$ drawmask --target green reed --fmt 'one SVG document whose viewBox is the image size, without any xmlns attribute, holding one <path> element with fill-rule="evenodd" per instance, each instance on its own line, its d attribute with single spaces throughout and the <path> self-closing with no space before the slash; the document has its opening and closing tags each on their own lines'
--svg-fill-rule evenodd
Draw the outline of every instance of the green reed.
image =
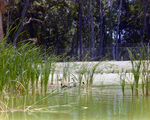
<svg viewBox="0 0 150 120">
<path fill-rule="evenodd" d="M 120 75 L 120 84 L 122 88 L 123 97 L 125 94 L 125 76 L 122 72 Z"/>
<path fill-rule="evenodd" d="M 133 76 L 132 75 L 130 72 L 128 77 L 127 74 L 127 70 L 125 73 L 125 77 L 129 83 L 129 84 L 131 88 L 132 95 L 133 97 L 134 87 L 134 81 L 131 81 Z"/>
<path fill-rule="evenodd" d="M 144 89 L 147 76 L 147 74 L 146 69 L 142 69 L 142 92 L 144 96 Z M 145 62 L 142 62 L 143 67 L 147 67 L 145 65 Z"/>
<path fill-rule="evenodd" d="M 91 87 L 93 84 L 94 76 L 96 69 L 101 62 L 99 62 L 95 64 L 91 69 L 89 73 L 89 81 Z"/>
<path fill-rule="evenodd" d="M 137 61 L 134 60 L 139 58 L 138 57 L 137 53 L 135 58 L 134 56 L 128 48 L 128 51 L 130 56 L 132 67 L 132 71 L 134 76 L 135 88 L 135 93 L 137 97 L 138 95 L 138 91 L 139 77 L 141 72 L 140 71 L 142 60 L 143 54 L 143 50 L 141 51 L 139 60 Z"/>
<path fill-rule="evenodd" d="M 142 91 L 144 95 L 144 85 L 146 89 L 145 88 L 146 92 L 146 95 L 148 95 L 148 91 L 149 85 L 148 86 L 149 80 L 149 73 L 150 75 L 149 65 L 150 63 L 148 59 L 147 60 L 143 60 L 142 63 L 143 67 L 142 65 Z"/>
<path fill-rule="evenodd" d="M 69 75 L 69 67 L 70 67 L 69 63 L 65 62 L 63 64 L 63 82 L 67 82 L 67 79 Z"/>
<path fill-rule="evenodd" d="M 65 58 L 63 58 L 63 64 L 61 69 L 61 66 L 58 67 L 60 67 L 59 70 L 59 71 L 62 70 L 63 77 L 62 75 L 63 79 L 62 80 L 63 83 L 69 82 L 68 83 L 70 82 L 70 78 L 75 66 L 74 65 L 72 62 L 74 59 L 75 58 L 70 59 L 72 58 L 68 59 L 71 61 L 67 62 L 66 63 L 67 59 Z"/>
<path fill-rule="evenodd" d="M 83 83 L 83 76 L 85 78 L 86 84 L 87 85 L 88 85 L 88 80 L 86 74 L 87 76 L 88 68 L 88 63 L 87 62 L 83 62 L 82 61 L 81 66 L 78 67 L 80 68 L 75 71 L 78 75 L 79 87 L 79 89 L 82 81 Z M 89 86 L 85 86 L 87 87 Z"/>
<path fill-rule="evenodd" d="M 21 44 L 19 45 L 21 46 L 16 49 L 13 48 L 13 46 L 9 45 L 6 46 L 1 49 L 0 54 L 0 91 L 1 93 L 4 89 L 6 93 L 7 92 L 16 93 L 19 91 L 19 93 L 22 93 L 26 91 L 27 93 L 30 92 L 35 93 L 36 91 L 36 86 L 38 89 L 38 86 L 39 82 L 43 83 L 44 90 L 46 93 L 49 79 L 49 75 L 51 72 L 51 65 L 53 61 L 53 59 L 48 60 L 43 63 L 42 60 L 43 58 L 41 53 L 41 49 L 40 47 L 36 47 L 32 44 Z M 42 78 L 40 82 L 39 80 L 40 76 L 43 76 L 40 78 Z M 21 83 L 22 85 L 21 87 L 18 83 Z M 4 46 L 4 44 L 1 44 L 1 46 Z M 25 89 L 24 91 L 23 87 L 24 85 Z"/>
<path fill-rule="evenodd" d="M 80 68 L 75 71 L 78 75 L 79 77 L 79 85 L 80 85 L 82 81 L 83 83 L 83 77 L 85 80 L 86 84 L 86 88 L 91 88 L 93 84 L 94 76 L 95 72 L 96 74 L 96 69 L 101 62 L 97 62 L 95 65 L 92 61 L 92 63 L 88 62 L 82 62 L 81 66 L 79 66 Z"/>
</svg>

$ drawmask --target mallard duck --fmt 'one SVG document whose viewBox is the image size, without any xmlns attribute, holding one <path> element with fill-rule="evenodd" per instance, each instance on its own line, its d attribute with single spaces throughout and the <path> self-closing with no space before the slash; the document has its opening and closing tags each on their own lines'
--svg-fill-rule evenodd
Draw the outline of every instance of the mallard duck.
<svg viewBox="0 0 150 120">
<path fill-rule="evenodd" d="M 62 82 L 61 84 L 61 88 L 65 88 L 69 86 L 66 85 L 62 85 Z"/>
<path fill-rule="evenodd" d="M 77 85 L 76 81 L 72 78 L 73 82 L 70 82 L 69 85 L 63 85 L 63 83 L 61 83 L 61 88 L 66 88 L 77 87 Z M 61 81 L 61 80 L 60 79 L 60 81 Z"/>
</svg>

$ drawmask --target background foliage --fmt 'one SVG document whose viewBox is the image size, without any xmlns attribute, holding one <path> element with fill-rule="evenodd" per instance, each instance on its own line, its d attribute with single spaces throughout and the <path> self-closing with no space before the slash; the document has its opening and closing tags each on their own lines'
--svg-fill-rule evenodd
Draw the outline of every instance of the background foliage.
<svg viewBox="0 0 150 120">
<path fill-rule="evenodd" d="M 150 28 L 149 11 L 150 13 L 149 4 L 149 0 L 122 0 L 122 4 L 120 0 L 61 0 L 6 0 L 5 11 L 3 15 L 3 29 L 6 36 L 11 25 L 17 29 L 12 30 L 6 40 L 7 44 L 8 43 L 14 44 L 15 34 L 21 22 L 25 23 L 17 39 L 17 42 L 25 40 L 31 38 L 37 39 L 37 43 L 47 49 L 50 47 L 57 54 L 66 53 L 66 56 L 78 56 L 76 60 L 83 60 L 85 56 L 83 55 L 89 53 L 89 60 L 98 60 L 106 55 L 110 54 L 114 46 L 118 44 L 121 47 L 125 46 L 132 47 L 138 46 L 132 43 L 140 43 L 141 47 L 145 42 L 149 42 L 150 38 Z M 23 11 L 27 1 L 30 1 L 25 12 L 24 22 L 21 17 L 22 17 Z M 107 53 L 106 47 L 109 47 L 109 53 Z M 117 25 L 119 25 L 119 32 L 117 32 Z M 120 20 L 117 18 L 120 12 Z M 119 6 L 122 8 L 119 11 Z M 116 61 L 118 56 L 115 56 Z M 116 39 L 118 36 L 118 42 Z"/>
</svg>

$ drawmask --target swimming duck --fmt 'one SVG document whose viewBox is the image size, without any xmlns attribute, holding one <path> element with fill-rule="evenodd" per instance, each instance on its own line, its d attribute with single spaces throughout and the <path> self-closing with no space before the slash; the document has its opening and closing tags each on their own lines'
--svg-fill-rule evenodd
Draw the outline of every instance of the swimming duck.
<svg viewBox="0 0 150 120">
<path fill-rule="evenodd" d="M 69 86 L 66 85 L 62 85 L 62 82 L 61 84 L 61 88 L 65 88 Z"/>
<path fill-rule="evenodd" d="M 77 85 L 76 81 L 72 78 L 73 82 L 70 82 L 69 85 L 63 85 L 63 83 L 61 83 L 61 88 L 66 88 L 77 87 Z M 61 80 L 60 79 L 60 81 L 61 81 Z"/>
</svg>

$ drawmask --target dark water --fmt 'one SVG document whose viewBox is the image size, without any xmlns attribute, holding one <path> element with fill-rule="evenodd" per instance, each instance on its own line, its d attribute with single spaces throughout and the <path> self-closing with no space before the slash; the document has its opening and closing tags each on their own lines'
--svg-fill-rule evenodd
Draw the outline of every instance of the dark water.
<svg viewBox="0 0 150 120">
<path fill-rule="evenodd" d="M 119 120 L 123 120 L 121 119 L 130 120 L 145 120 L 150 119 L 150 97 L 142 96 L 136 97 L 134 96 L 132 97 L 130 88 L 126 88 L 125 95 L 123 98 L 120 86 L 109 86 L 107 87 L 95 87 L 91 90 L 87 91 L 83 89 L 79 92 L 77 88 L 66 89 L 68 90 L 62 90 L 61 93 L 47 98 L 39 102 L 35 105 L 31 107 L 35 109 L 33 111 L 25 112 L 14 112 L 0 113 L 0 120 L 54 120 L 114 120 L 112 119 Z M 41 96 L 37 95 L 35 96 L 28 96 L 26 99 L 26 106 L 32 105 L 37 101 L 42 98 Z M 16 109 L 22 108 L 21 103 L 23 103 L 23 98 L 16 97 L 13 101 L 13 107 Z M 9 102 L 10 106 L 11 107 L 12 100 L 10 98 Z"/>
</svg>

